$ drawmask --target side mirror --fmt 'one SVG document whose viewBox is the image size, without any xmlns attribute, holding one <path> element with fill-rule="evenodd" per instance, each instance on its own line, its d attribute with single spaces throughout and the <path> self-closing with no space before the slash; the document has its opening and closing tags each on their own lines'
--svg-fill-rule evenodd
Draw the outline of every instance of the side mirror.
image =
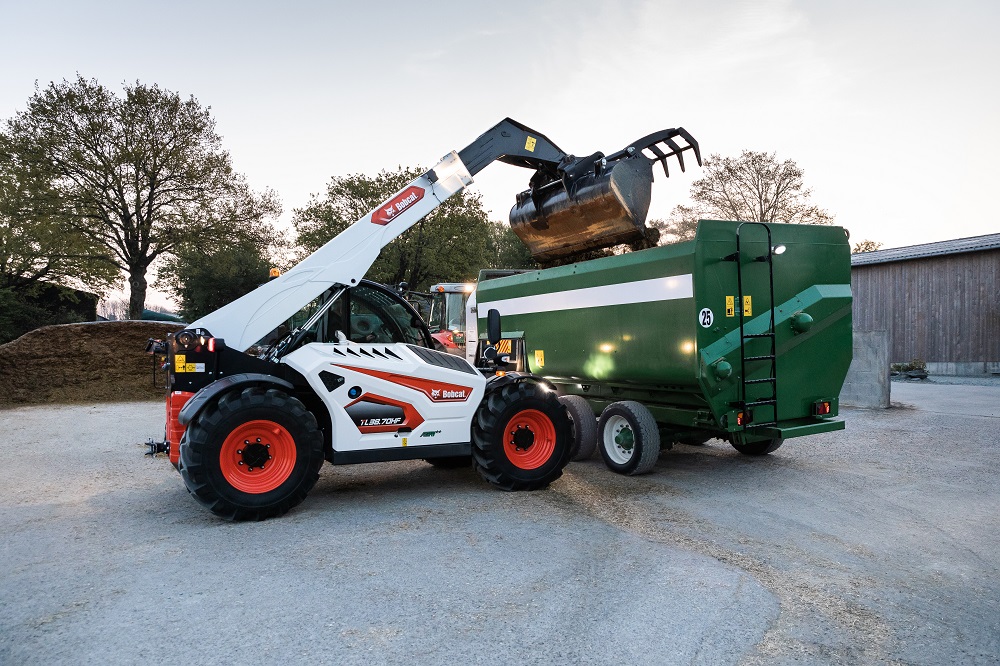
<svg viewBox="0 0 1000 666">
<path fill-rule="evenodd" d="M 487 339 L 490 345 L 494 346 L 501 340 L 501 320 L 500 313 L 495 309 L 489 309 L 487 317 Z"/>
</svg>

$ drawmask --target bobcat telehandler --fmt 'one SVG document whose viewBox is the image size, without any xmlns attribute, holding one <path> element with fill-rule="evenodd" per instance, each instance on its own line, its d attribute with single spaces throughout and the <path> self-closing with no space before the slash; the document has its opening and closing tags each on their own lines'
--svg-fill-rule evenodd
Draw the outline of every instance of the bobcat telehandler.
<svg viewBox="0 0 1000 666">
<path fill-rule="evenodd" d="M 262 519 L 283 514 L 303 500 L 314 485 L 324 459 L 336 465 L 421 458 L 443 467 L 472 463 L 486 481 L 504 490 L 539 490 L 560 476 L 571 455 L 571 424 L 551 384 L 524 373 L 503 373 L 504 357 L 489 349 L 497 370 L 486 377 L 463 358 L 434 351 L 425 324 L 399 294 L 362 278 L 385 246 L 450 197 L 472 183 L 473 176 L 495 160 L 534 170 L 529 190 L 519 195 L 511 215 L 512 227 L 536 256 L 548 258 L 642 238 L 650 194 L 653 165 L 675 155 L 691 149 L 701 162 L 696 141 L 680 127 L 650 135 L 613 154 L 576 158 L 561 151 L 545 136 L 507 118 L 460 151 L 453 152 L 292 269 L 163 340 L 151 340 L 146 351 L 167 358 L 167 421 L 163 443 L 150 442 L 152 452 L 167 451 L 190 493 L 213 512 L 228 519 Z M 499 314 L 490 313 L 488 337 L 495 342 L 500 338 Z M 271 340 L 257 356 L 245 352 L 268 336 Z M 283 336 L 274 332 L 289 320 L 294 326 Z"/>
</svg>

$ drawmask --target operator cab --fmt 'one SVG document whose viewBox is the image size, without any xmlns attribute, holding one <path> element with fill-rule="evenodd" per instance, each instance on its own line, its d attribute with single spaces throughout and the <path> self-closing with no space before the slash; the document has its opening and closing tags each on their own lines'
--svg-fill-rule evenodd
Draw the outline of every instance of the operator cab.
<svg viewBox="0 0 1000 666">
<path fill-rule="evenodd" d="M 343 342 L 388 344 L 400 342 L 433 349 L 433 340 L 430 332 L 417 311 L 395 291 L 375 282 L 362 279 L 358 285 L 348 289 L 335 286 L 303 307 L 285 323 L 275 329 L 248 351 L 273 361 L 310 342 L 331 343 Z M 316 319 L 316 314 L 321 311 L 321 315 Z"/>
</svg>

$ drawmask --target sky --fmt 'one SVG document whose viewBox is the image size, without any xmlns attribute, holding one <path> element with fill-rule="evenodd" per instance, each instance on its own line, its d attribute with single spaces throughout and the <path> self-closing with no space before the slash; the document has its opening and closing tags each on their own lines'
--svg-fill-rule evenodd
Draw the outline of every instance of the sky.
<svg viewBox="0 0 1000 666">
<path fill-rule="evenodd" d="M 703 153 L 736 156 L 743 150 L 770 151 L 803 167 L 813 202 L 834 214 L 855 240 L 873 239 L 887 248 L 1000 232 L 994 189 L 1000 175 L 1000 1 L 844 0 L 722 0 L 710 3 L 668 0 L 507 0 L 503 3 L 295 1 L 177 1 L 169 3 L 70 0 L 0 1 L 0 120 L 24 109 L 36 86 L 82 75 L 120 91 L 122 83 L 155 83 L 209 107 L 235 167 L 257 190 L 272 188 L 283 202 L 285 223 L 335 176 L 435 163 L 444 153 L 462 148 L 506 116 L 543 133 L 569 154 L 610 153 L 653 131 L 682 125 L 699 140 Z M 506 219 L 516 193 L 526 188 L 530 171 L 496 163 L 479 174 L 474 185 L 494 219 Z M 664 218 L 687 194 L 700 169 L 695 165 L 655 182 L 649 218 Z"/>
</svg>

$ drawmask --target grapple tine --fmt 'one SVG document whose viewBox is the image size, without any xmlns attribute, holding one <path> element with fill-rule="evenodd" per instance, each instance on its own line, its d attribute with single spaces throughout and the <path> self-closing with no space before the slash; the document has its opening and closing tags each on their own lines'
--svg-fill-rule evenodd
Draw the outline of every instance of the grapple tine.
<svg viewBox="0 0 1000 666">
<path fill-rule="evenodd" d="M 663 153 L 655 143 L 649 145 L 648 147 L 657 157 L 657 159 L 661 164 L 666 175 L 669 179 L 669 173 L 667 163 L 668 154 Z"/>
<path fill-rule="evenodd" d="M 683 128 L 677 128 L 678 135 L 685 139 L 685 140 L 694 151 L 698 165 L 702 167 L 702 159 L 699 144 L 695 138 Z"/>
<path fill-rule="evenodd" d="M 685 166 L 683 158 L 683 149 L 669 137 L 665 137 L 662 142 L 666 143 L 673 150 L 673 154 L 677 157 L 682 173 L 685 172 Z"/>
</svg>

